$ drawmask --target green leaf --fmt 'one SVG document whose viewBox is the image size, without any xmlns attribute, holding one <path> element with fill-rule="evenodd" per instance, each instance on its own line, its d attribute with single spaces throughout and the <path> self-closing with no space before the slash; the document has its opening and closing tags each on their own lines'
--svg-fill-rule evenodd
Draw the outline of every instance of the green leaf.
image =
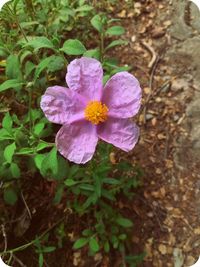
<svg viewBox="0 0 200 267">
<path fill-rule="evenodd" d="M 94 191 L 94 187 L 92 185 L 88 184 L 80 184 L 79 187 L 80 189 L 88 191 Z"/>
<path fill-rule="evenodd" d="M 13 80 L 7 80 L 0 85 L 0 92 L 4 91 L 8 89 L 21 87 L 23 84 L 22 82 L 16 79 L 11 79 Z"/>
<path fill-rule="evenodd" d="M 34 154 L 35 152 L 35 148 L 24 147 L 26 148 L 22 148 L 18 151 L 20 152 L 16 152 L 16 155 L 20 154 L 21 155 L 25 155 Z"/>
<path fill-rule="evenodd" d="M 39 253 L 39 267 L 43 267 L 44 258 L 42 253 Z"/>
<path fill-rule="evenodd" d="M 2 127 L 8 131 L 9 133 L 12 129 L 13 122 L 11 117 L 9 113 L 10 112 L 7 112 L 3 119 L 2 123 Z"/>
<path fill-rule="evenodd" d="M 60 50 L 69 55 L 81 55 L 86 52 L 86 48 L 85 47 L 79 40 L 75 39 L 70 39 L 66 41 L 64 42 L 66 43 L 64 43 L 62 48 Z"/>
<path fill-rule="evenodd" d="M 77 182 L 75 180 L 71 179 L 66 179 L 64 183 L 65 183 L 65 185 L 70 187 L 71 186 L 75 185 Z"/>
<path fill-rule="evenodd" d="M 79 7 L 74 11 L 79 12 L 85 12 L 90 11 L 94 9 L 92 6 L 88 5 L 84 5 L 80 7 Z"/>
<path fill-rule="evenodd" d="M 10 169 L 13 177 L 15 178 L 19 178 L 21 173 L 19 168 L 17 164 L 12 162 L 10 166 Z"/>
<path fill-rule="evenodd" d="M 103 80 L 103 84 L 105 85 L 108 80 L 110 79 L 110 75 L 104 75 Z"/>
<path fill-rule="evenodd" d="M 83 55 L 84 57 L 88 57 L 95 58 L 98 60 L 100 59 L 100 51 L 98 48 L 96 49 L 87 50 Z"/>
<path fill-rule="evenodd" d="M 34 78 L 37 79 L 43 70 L 46 69 L 51 62 L 52 60 L 52 56 L 51 56 L 49 57 L 48 57 L 44 59 L 41 61 L 40 62 L 36 68 L 36 69 L 35 73 Z"/>
<path fill-rule="evenodd" d="M 89 246 L 92 251 L 96 253 L 97 252 L 98 252 L 100 248 L 98 243 L 96 239 L 97 238 L 92 238 L 94 237 L 90 238 L 89 245 Z"/>
<path fill-rule="evenodd" d="M 107 50 L 116 46 L 123 45 L 127 44 L 128 42 L 124 40 L 115 40 L 113 41 L 104 49 Z"/>
<path fill-rule="evenodd" d="M 1 46 L 0 47 L 0 57 L 6 58 L 9 54 L 9 52 L 5 47 Z"/>
<path fill-rule="evenodd" d="M 60 201 L 61 201 L 64 189 L 64 188 L 63 184 L 61 184 L 57 187 L 56 191 L 55 196 L 53 200 L 53 202 L 55 205 L 60 203 Z"/>
<path fill-rule="evenodd" d="M 116 223 L 123 227 L 128 228 L 133 226 L 133 224 L 131 220 L 121 217 L 120 217 L 116 219 Z"/>
<path fill-rule="evenodd" d="M 16 202 L 18 198 L 18 197 L 15 191 L 11 188 L 8 188 L 4 190 L 4 200 L 7 204 L 12 205 L 14 205 Z"/>
<path fill-rule="evenodd" d="M 86 0 L 79 0 L 79 6 L 85 5 L 84 4 Z"/>
<path fill-rule="evenodd" d="M 71 178 L 73 178 L 80 170 L 80 169 L 79 165 L 74 165 L 70 167 L 70 172 L 68 177 Z"/>
<path fill-rule="evenodd" d="M 90 229 L 86 229 L 82 231 L 83 236 L 89 236 L 93 235 L 93 231 Z"/>
<path fill-rule="evenodd" d="M 16 149 L 16 147 L 15 143 L 13 143 L 9 145 L 5 148 L 4 152 L 4 156 L 5 160 L 9 163 L 13 162 L 12 161 L 13 156 Z"/>
<path fill-rule="evenodd" d="M 52 148 L 52 149 L 47 155 L 42 162 L 41 168 L 41 172 L 44 177 L 49 175 L 51 176 L 55 176 L 58 170 L 58 164 L 57 155 L 57 151 L 55 147 Z"/>
<path fill-rule="evenodd" d="M 94 190 L 97 196 L 97 197 L 101 197 L 101 180 L 99 176 L 95 174 L 93 176 L 95 184 L 94 182 Z"/>
<path fill-rule="evenodd" d="M 114 22 L 120 22 L 121 20 L 117 18 L 113 18 L 109 20 L 108 19 L 107 24 L 110 24 Z"/>
<path fill-rule="evenodd" d="M 42 252 L 47 253 L 48 253 L 52 252 L 56 250 L 56 247 L 52 246 L 48 246 L 50 247 L 46 247 L 42 248 Z"/>
<path fill-rule="evenodd" d="M 36 166 L 39 170 L 41 170 L 42 162 L 46 156 L 48 154 L 38 154 L 34 157 L 34 161 Z"/>
<path fill-rule="evenodd" d="M 111 190 L 102 189 L 102 195 L 106 198 L 112 201 L 116 201 L 116 199 L 112 192 L 109 191 Z"/>
<path fill-rule="evenodd" d="M 107 254 L 110 250 L 110 245 L 108 241 L 107 240 L 104 244 L 104 250 Z"/>
<path fill-rule="evenodd" d="M 92 204 L 96 204 L 97 200 L 97 197 L 95 193 L 91 194 L 90 195 L 87 199 L 82 206 L 82 209 L 86 209 L 85 210 Z"/>
<path fill-rule="evenodd" d="M 22 49 L 22 52 L 20 56 L 20 63 L 23 64 L 23 62 L 27 57 L 31 57 L 32 56 L 32 52 L 28 50 L 23 51 Z"/>
<path fill-rule="evenodd" d="M 41 133 L 45 126 L 45 123 L 44 122 L 41 122 L 37 123 L 34 127 L 34 134 L 38 136 L 40 136 Z"/>
<path fill-rule="evenodd" d="M 114 185 L 118 185 L 122 183 L 118 180 L 113 178 L 104 178 L 103 181 L 103 183 Z"/>
<path fill-rule="evenodd" d="M 121 26 L 113 26 L 109 28 L 108 28 L 105 33 L 107 34 L 105 35 L 121 35 L 125 33 L 125 31 L 123 27 Z"/>
<path fill-rule="evenodd" d="M 76 241 L 73 246 L 73 249 L 79 249 L 86 245 L 89 241 L 89 239 L 87 238 L 81 238 L 77 240 Z"/>
<path fill-rule="evenodd" d="M 4 129 L 0 129 L 0 140 L 14 140 L 14 137 L 10 135 L 8 131 Z"/>
<path fill-rule="evenodd" d="M 117 166 L 117 169 L 121 171 L 128 171 L 132 169 L 133 168 L 132 164 L 128 163 L 129 162 L 121 161 L 123 162 L 119 162 Z"/>
<path fill-rule="evenodd" d="M 65 178 L 68 177 L 69 171 L 69 165 L 67 161 L 65 160 L 67 159 L 65 159 L 59 155 L 58 156 L 58 170 L 54 178 L 54 179 L 59 180 L 67 179 Z"/>
<path fill-rule="evenodd" d="M 51 72 L 53 72 L 63 69 L 63 68 L 65 65 L 65 61 L 63 57 L 59 56 L 57 56 L 53 55 L 52 57 L 52 61 L 50 63 L 48 67 L 48 70 Z"/>
<path fill-rule="evenodd" d="M 7 58 L 6 63 L 6 75 L 8 78 L 9 79 L 14 79 L 21 80 L 22 78 L 22 73 L 21 73 L 19 60 L 17 55 L 11 55 Z"/>
<path fill-rule="evenodd" d="M 47 48 L 52 49 L 54 50 L 54 46 L 53 44 L 48 38 L 44 37 L 34 37 L 34 38 L 30 40 L 23 46 L 27 47 L 25 46 L 32 46 L 30 47 L 34 48 L 34 49 L 36 53 L 39 49 L 43 48 Z"/>
<path fill-rule="evenodd" d="M 96 15 L 91 19 L 91 23 L 94 28 L 99 32 L 101 32 L 103 27 L 103 25 L 102 21 L 101 16 L 97 14 L 98 15 Z"/>
<path fill-rule="evenodd" d="M 31 26 L 37 25 L 40 23 L 37 21 L 30 21 L 28 22 L 21 22 L 20 24 L 22 28 L 27 28 Z"/>
<path fill-rule="evenodd" d="M 114 235 L 111 237 L 112 245 L 113 243 L 113 248 L 116 248 L 114 249 L 118 248 L 119 244 L 119 242 L 118 238 Z"/>
<path fill-rule="evenodd" d="M 37 145 L 36 150 L 37 152 L 42 150 L 48 147 L 52 147 L 52 145 L 47 143 L 48 142 L 39 141 L 41 142 Z"/>
<path fill-rule="evenodd" d="M 122 234 L 117 237 L 121 240 L 126 240 L 127 236 L 126 234 Z"/>
<path fill-rule="evenodd" d="M 36 68 L 36 69 L 35 73 L 34 78 L 37 79 L 41 73 L 43 71 L 47 68 L 48 70 L 52 72 L 62 69 L 64 65 L 64 59 L 62 57 L 53 55 L 51 56 L 46 58 L 41 61 Z"/>
<path fill-rule="evenodd" d="M 25 73 L 26 77 L 28 77 L 36 67 L 36 65 L 30 61 L 27 61 L 25 64 Z"/>
<path fill-rule="evenodd" d="M 139 264 L 143 261 L 145 256 L 146 256 L 146 253 L 144 252 L 138 255 L 129 255 L 125 256 L 125 258 L 126 262 L 130 264 L 130 267 L 134 267 Z"/>
</svg>

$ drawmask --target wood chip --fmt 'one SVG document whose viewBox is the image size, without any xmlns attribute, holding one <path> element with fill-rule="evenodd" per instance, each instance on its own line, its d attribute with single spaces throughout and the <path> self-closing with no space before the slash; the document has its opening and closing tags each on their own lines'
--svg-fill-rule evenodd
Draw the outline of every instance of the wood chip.
<svg viewBox="0 0 200 267">
<path fill-rule="evenodd" d="M 162 255 L 165 255 L 167 252 L 167 248 L 164 244 L 160 244 L 158 248 L 158 249 Z"/>
<path fill-rule="evenodd" d="M 195 229 L 194 230 L 194 234 L 199 235 L 200 235 L 200 227 Z"/>
</svg>

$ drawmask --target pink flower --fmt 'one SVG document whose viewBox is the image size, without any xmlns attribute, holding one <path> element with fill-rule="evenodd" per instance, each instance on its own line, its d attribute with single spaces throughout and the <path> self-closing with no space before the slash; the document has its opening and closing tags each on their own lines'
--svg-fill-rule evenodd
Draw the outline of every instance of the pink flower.
<svg viewBox="0 0 200 267">
<path fill-rule="evenodd" d="M 138 140 L 139 134 L 139 128 L 129 119 L 137 114 L 140 107 L 141 97 L 141 89 L 138 80 L 132 75 L 127 72 L 121 72 L 116 74 L 103 86 L 103 70 L 100 62 L 95 59 L 83 57 L 82 58 L 73 60 L 68 66 L 67 70 L 66 79 L 69 89 L 64 87 L 58 86 L 49 87 L 46 91 L 41 100 L 41 107 L 48 120 L 54 123 L 63 125 L 57 134 L 56 139 L 56 145 L 58 150 L 63 156 L 69 160 L 79 164 L 89 162 L 94 153 L 99 138 L 127 152 L 133 149 Z"/>
</svg>

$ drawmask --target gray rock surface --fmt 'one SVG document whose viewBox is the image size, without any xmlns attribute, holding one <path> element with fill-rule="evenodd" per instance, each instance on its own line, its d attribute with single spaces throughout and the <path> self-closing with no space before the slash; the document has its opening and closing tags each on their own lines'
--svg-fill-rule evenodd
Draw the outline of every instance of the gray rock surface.
<svg viewBox="0 0 200 267">
<path fill-rule="evenodd" d="M 179 149 L 176 149 L 174 156 L 174 160 L 177 167 L 182 170 L 190 168 L 195 165 L 200 170 L 200 96 L 200 13 L 197 7 L 191 2 L 183 0 L 173 0 L 172 5 L 172 25 L 170 29 L 170 34 L 172 38 L 172 43 L 171 48 L 167 51 L 167 56 L 169 56 L 170 66 L 174 66 L 173 72 L 177 77 L 172 87 L 173 90 L 182 90 L 180 97 L 183 101 L 186 95 L 191 94 L 192 98 L 191 103 L 185 104 L 186 108 L 186 115 L 182 125 L 186 134 L 181 135 L 178 141 L 178 145 Z"/>
</svg>

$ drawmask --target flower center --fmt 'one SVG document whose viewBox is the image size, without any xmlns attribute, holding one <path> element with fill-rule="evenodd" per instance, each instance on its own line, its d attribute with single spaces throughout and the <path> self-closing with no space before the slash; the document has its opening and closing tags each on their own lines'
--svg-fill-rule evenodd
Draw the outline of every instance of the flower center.
<svg viewBox="0 0 200 267">
<path fill-rule="evenodd" d="M 90 121 L 91 123 L 96 125 L 107 120 L 108 115 L 108 110 L 109 110 L 107 106 L 101 102 L 99 101 L 90 101 L 87 105 L 84 112 L 86 120 Z"/>
</svg>

